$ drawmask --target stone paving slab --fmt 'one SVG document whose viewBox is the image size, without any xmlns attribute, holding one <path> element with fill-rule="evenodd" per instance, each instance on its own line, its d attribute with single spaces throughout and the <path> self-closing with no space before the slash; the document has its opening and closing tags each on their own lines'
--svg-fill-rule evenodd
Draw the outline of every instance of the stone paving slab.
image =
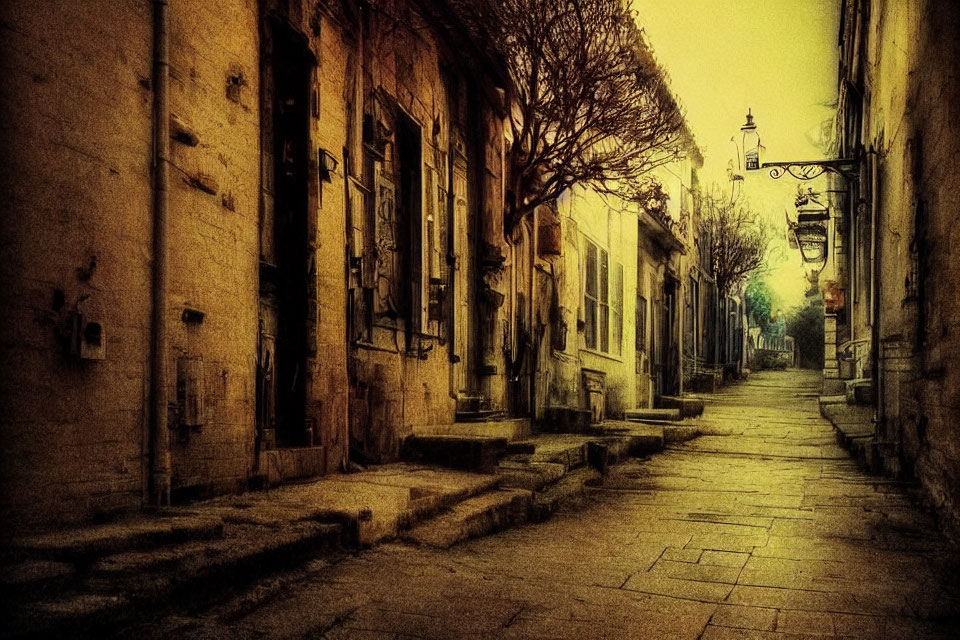
<svg viewBox="0 0 960 640">
<path fill-rule="evenodd" d="M 960 553 L 937 533 L 935 521 L 913 506 L 905 486 L 863 475 L 833 439 L 832 426 L 818 414 L 818 375 L 791 371 L 754 374 L 748 382 L 727 387 L 715 396 L 704 395 L 706 410 L 697 422 L 704 435 L 689 442 L 673 444 L 657 456 L 612 467 L 601 485 L 585 488 L 581 509 L 561 508 L 547 524 L 523 526 L 441 551 L 392 543 L 266 582 L 212 609 L 154 621 L 130 628 L 125 637 L 348 638 L 622 638 L 696 640 L 798 640 L 821 638 L 916 640 L 955 638 L 960 627 Z"/>
</svg>

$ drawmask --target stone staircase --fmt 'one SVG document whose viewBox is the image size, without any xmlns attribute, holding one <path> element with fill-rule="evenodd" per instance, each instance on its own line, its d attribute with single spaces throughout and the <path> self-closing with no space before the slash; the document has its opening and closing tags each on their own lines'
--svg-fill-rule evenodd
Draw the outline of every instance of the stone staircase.
<svg viewBox="0 0 960 640">
<path fill-rule="evenodd" d="M 101 635 L 146 611 L 180 602 L 196 602 L 268 571 L 277 571 L 297 565 L 306 554 L 343 545 L 344 524 L 319 521 L 310 516 L 283 522 L 283 527 L 237 519 L 230 522 L 215 516 L 192 514 L 169 515 L 163 512 L 153 517 L 142 516 L 108 524 L 9 540 L 3 555 L 2 587 L 7 637 L 56 637 L 69 628 L 73 637 Z"/>
<path fill-rule="evenodd" d="M 645 456 L 662 449 L 665 442 L 696 436 L 695 428 L 677 437 L 678 422 L 668 427 L 627 422 L 612 422 L 594 426 L 591 434 L 544 434 L 513 439 L 487 436 L 441 435 L 411 436 L 403 449 L 409 461 L 291 485 L 128 517 L 118 521 L 8 539 L 0 555 L 0 586 L 6 623 L 5 638 L 57 637 L 69 629 L 74 637 L 101 637 L 111 635 L 126 624 L 183 604 L 197 609 L 229 597 L 234 590 L 263 577 L 302 565 L 317 554 L 335 553 L 397 539 L 416 545 L 446 548 L 464 540 L 525 523 L 544 521 L 563 504 L 582 498 L 591 486 L 600 484 L 608 468 L 629 456 Z"/>
<path fill-rule="evenodd" d="M 644 456 L 663 449 L 665 439 L 663 427 L 622 423 L 610 423 L 593 427 L 593 435 L 573 434 L 544 434 L 509 442 L 503 439 L 478 436 L 411 436 L 403 448 L 411 461 L 444 464 L 458 468 L 495 473 L 496 488 L 459 503 L 429 519 L 425 519 L 401 534 L 402 539 L 411 543 L 446 548 L 461 541 L 527 522 L 539 522 L 548 519 L 564 502 L 584 496 L 589 486 L 599 485 L 608 468 L 630 456 Z M 497 462 L 490 468 L 493 456 Z"/>
<path fill-rule="evenodd" d="M 875 426 L 873 422 L 874 410 L 871 406 L 858 403 L 849 403 L 846 395 L 820 396 L 819 401 L 820 413 L 832 423 L 838 444 L 848 450 L 861 467 L 871 473 L 881 473 L 883 466 L 883 461 L 874 443 Z"/>
</svg>

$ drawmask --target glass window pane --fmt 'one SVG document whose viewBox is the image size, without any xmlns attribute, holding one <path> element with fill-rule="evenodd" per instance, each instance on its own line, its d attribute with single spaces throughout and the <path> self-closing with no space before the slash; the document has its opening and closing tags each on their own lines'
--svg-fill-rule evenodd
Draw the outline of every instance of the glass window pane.
<svg viewBox="0 0 960 640">
<path fill-rule="evenodd" d="M 600 273 L 599 292 L 601 302 L 607 302 L 609 298 L 608 295 L 609 284 L 608 263 L 608 256 L 606 251 L 600 249 Z"/>
<path fill-rule="evenodd" d="M 623 315 L 623 292 L 624 270 L 622 264 L 617 264 L 615 272 L 613 296 L 613 351 L 618 355 L 622 355 Z"/>
<path fill-rule="evenodd" d="M 610 351 L 609 338 L 609 306 L 605 305 L 601 305 L 600 312 L 600 326 L 599 330 L 601 343 L 600 350 L 606 353 Z"/>
<path fill-rule="evenodd" d="M 622 355 L 622 336 L 623 328 L 622 315 L 614 311 L 613 316 L 613 335 L 612 339 L 613 343 L 613 352 L 617 355 Z"/>
<path fill-rule="evenodd" d="M 622 313 L 623 307 L 624 272 L 623 265 L 621 264 L 616 264 L 616 273 L 614 281 L 613 301 L 616 313 Z"/>
<path fill-rule="evenodd" d="M 587 241 L 586 246 L 585 293 L 592 298 L 597 298 L 597 246 Z"/>
<path fill-rule="evenodd" d="M 585 344 L 586 348 L 593 349 L 597 349 L 597 306 L 595 301 L 589 298 L 585 298 Z"/>
<path fill-rule="evenodd" d="M 647 300 L 642 296 L 638 296 L 636 310 L 636 330 L 635 345 L 638 350 L 646 350 L 646 324 Z"/>
</svg>

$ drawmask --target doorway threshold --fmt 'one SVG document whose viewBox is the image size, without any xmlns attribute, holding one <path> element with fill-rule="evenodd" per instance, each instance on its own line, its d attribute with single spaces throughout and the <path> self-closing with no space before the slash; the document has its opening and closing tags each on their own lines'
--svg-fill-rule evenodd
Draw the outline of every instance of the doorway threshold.
<svg viewBox="0 0 960 640">
<path fill-rule="evenodd" d="M 327 471 L 327 446 L 313 446 L 311 447 L 281 448 L 268 450 L 260 452 L 259 467 L 261 474 L 265 475 L 268 485 L 274 485 L 289 481 L 324 475 Z"/>
</svg>

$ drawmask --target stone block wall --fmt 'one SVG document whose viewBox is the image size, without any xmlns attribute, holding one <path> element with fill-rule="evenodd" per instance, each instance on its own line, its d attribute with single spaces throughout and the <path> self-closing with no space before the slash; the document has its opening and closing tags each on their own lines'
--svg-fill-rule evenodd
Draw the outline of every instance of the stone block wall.
<svg viewBox="0 0 960 640">
<path fill-rule="evenodd" d="M 960 534 L 960 334 L 960 275 L 956 263 L 960 234 L 956 220 L 960 204 L 960 131 L 957 127 L 960 98 L 960 41 L 955 36 L 960 26 L 960 8 L 954 3 L 930 1 L 917 5 L 916 57 L 912 66 L 905 112 L 911 125 L 916 170 L 914 178 L 918 204 L 923 245 L 918 277 L 922 280 L 922 310 L 918 310 L 919 326 L 922 332 L 920 362 L 913 394 L 919 401 L 922 411 L 905 425 L 905 442 L 916 441 L 917 449 L 905 445 L 905 452 L 913 458 L 916 474 L 928 490 L 953 532 Z"/>
<path fill-rule="evenodd" d="M 143 443 L 148 366 L 151 239 L 151 108 L 152 10 L 149 1 L 110 3 L 91 2 L 59 3 L 55 10 L 42 3 L 5 3 L 0 11 L 2 71 L 3 206 L 0 269 L 0 305 L 7 314 L 0 326 L 3 373 L 0 377 L 0 487 L 0 509 L 10 524 L 71 519 L 86 514 L 138 506 L 143 488 Z M 64 354 L 72 312 L 102 324 L 106 360 L 82 361 Z"/>
<path fill-rule="evenodd" d="M 2 9 L 4 184 L 7 211 L 3 217 L 0 303 L 10 316 L 1 324 L 4 369 L 0 423 L 0 509 L 13 527 L 62 523 L 138 507 L 145 501 L 149 467 L 148 407 L 153 253 L 152 220 L 153 4 L 147 0 L 115 2 L 5 3 Z M 189 497 L 246 488 L 253 462 L 257 324 L 259 173 L 258 5 L 250 0 L 218 0 L 198 5 L 170 4 L 170 106 L 178 139 L 170 141 L 168 332 L 168 395 L 174 491 Z M 70 355 L 64 344 L 76 313 L 103 326 L 104 359 L 85 361 Z M 178 362 L 191 360 L 205 403 L 200 424 L 184 425 L 184 406 L 178 403 Z"/>
<path fill-rule="evenodd" d="M 193 146 L 171 139 L 170 156 L 168 334 L 168 399 L 178 401 L 178 358 L 201 358 L 205 392 L 205 415 L 202 427 L 185 427 L 180 413 L 171 419 L 172 490 L 177 498 L 245 489 L 253 461 L 256 362 L 260 147 L 259 143 L 258 16 L 255 3 L 244 0 L 220 0 L 195 6 L 176 3 L 170 5 L 170 110 L 194 132 L 198 143 Z M 182 310 L 189 308 L 203 312 L 203 322 L 185 322 Z"/>
<path fill-rule="evenodd" d="M 881 413 L 884 423 L 879 426 L 878 438 L 886 447 L 888 470 L 913 472 L 926 489 L 948 528 L 960 533 L 960 433 L 957 416 L 960 411 L 960 282 L 955 262 L 960 236 L 955 216 L 960 206 L 960 136 L 957 126 L 960 85 L 960 43 L 954 35 L 960 27 L 960 8 L 953 3 L 930 0 L 918 3 L 881 3 L 872 13 L 868 46 L 870 100 L 866 104 L 866 136 L 878 151 L 878 237 L 879 335 L 881 343 Z"/>
</svg>

